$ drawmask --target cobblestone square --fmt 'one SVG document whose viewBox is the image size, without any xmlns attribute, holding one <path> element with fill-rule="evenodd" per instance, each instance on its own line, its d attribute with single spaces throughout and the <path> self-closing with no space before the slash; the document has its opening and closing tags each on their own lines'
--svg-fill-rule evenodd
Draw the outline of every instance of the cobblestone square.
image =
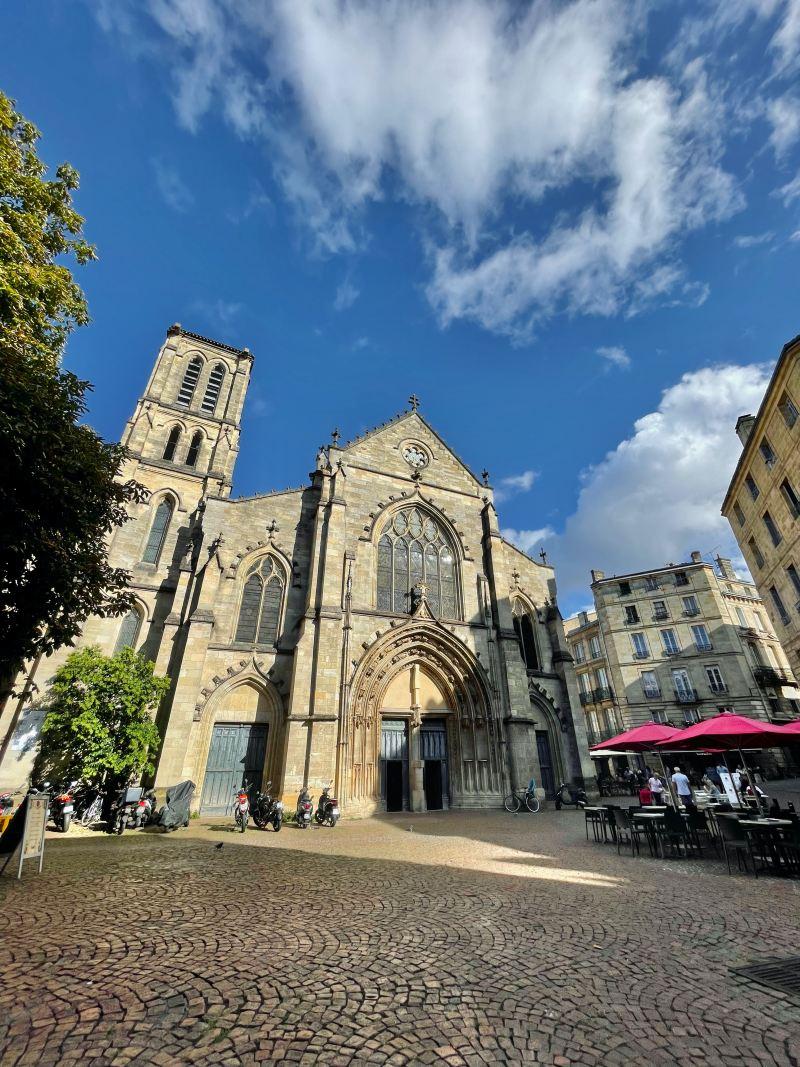
<svg viewBox="0 0 800 1067">
<path fill-rule="evenodd" d="M 18 884 L 8 870 L 0 882 L 0 1062 L 6 1067 L 65 1065 L 318 1063 L 579 1064 L 797 1064 L 800 1060 L 800 1001 L 745 982 L 729 970 L 755 960 L 800 954 L 798 883 L 729 876 L 713 858 L 687 862 L 617 856 L 616 847 L 586 843 L 581 814 L 548 812 L 535 816 L 462 812 L 346 821 L 333 830 L 232 833 L 228 823 L 197 820 L 183 833 L 49 835 L 43 875 L 29 869 Z"/>
</svg>

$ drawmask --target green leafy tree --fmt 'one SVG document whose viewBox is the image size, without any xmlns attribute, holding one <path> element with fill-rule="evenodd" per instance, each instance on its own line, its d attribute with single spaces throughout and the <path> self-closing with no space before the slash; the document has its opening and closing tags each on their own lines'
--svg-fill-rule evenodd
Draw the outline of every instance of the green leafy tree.
<svg viewBox="0 0 800 1067">
<path fill-rule="evenodd" d="M 42 729 L 41 744 L 34 772 L 35 778 L 58 782 L 79 779 L 98 785 L 104 781 L 121 782 L 154 771 L 153 758 L 159 749 L 160 737 L 153 716 L 160 700 L 170 687 L 169 678 L 154 676 L 154 664 L 127 647 L 110 657 L 91 647 L 72 653 L 54 677 L 48 696 L 49 710 Z"/>
<path fill-rule="evenodd" d="M 25 660 L 72 642 L 89 615 L 122 615 L 132 603 L 126 571 L 109 566 L 107 554 L 108 535 L 127 519 L 126 504 L 144 498 L 142 486 L 118 479 L 127 453 L 121 446 L 105 443 L 90 427 L 78 424 L 86 410 L 86 393 L 90 386 L 59 366 L 70 331 L 88 321 L 87 303 L 69 268 L 68 260 L 82 265 L 95 258 L 95 251 L 82 237 L 83 218 L 72 207 L 72 196 L 78 185 L 78 173 L 66 163 L 58 167 L 54 180 L 47 180 L 45 164 L 36 156 L 39 131 L 16 111 L 13 102 L 0 92 L 0 457 L 0 682 L 0 711 Z"/>
</svg>

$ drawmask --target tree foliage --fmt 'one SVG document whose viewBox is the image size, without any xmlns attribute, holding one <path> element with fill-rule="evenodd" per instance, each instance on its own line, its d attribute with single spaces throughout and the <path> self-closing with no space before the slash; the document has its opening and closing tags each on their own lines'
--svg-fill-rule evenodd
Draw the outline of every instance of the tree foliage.
<svg viewBox="0 0 800 1067">
<path fill-rule="evenodd" d="M 41 743 L 34 773 L 36 777 L 58 782 L 80 779 L 98 785 L 105 780 L 125 781 L 153 771 L 153 760 L 161 740 L 152 714 L 171 683 L 168 678 L 154 676 L 154 664 L 127 647 L 109 658 L 96 648 L 85 648 L 71 654 L 55 675 L 48 696 L 49 709 L 42 728 Z"/>
<path fill-rule="evenodd" d="M 90 427 L 78 424 L 85 412 L 88 383 L 61 369 L 60 360 L 69 332 L 89 319 L 84 295 L 73 279 L 65 257 L 82 265 L 95 257 L 94 249 L 82 238 L 83 219 L 72 207 L 72 195 L 78 185 L 78 173 L 66 163 L 57 168 L 55 180 L 46 180 L 46 168 L 36 154 L 39 131 L 16 111 L 13 103 L 0 92 L 0 453 L 3 463 L 0 486 L 0 707 L 23 660 L 72 642 L 89 614 L 122 614 L 132 605 L 125 571 L 108 565 L 107 535 L 127 519 L 125 504 L 143 498 L 144 490 L 134 482 L 122 484 L 118 479 L 126 453 L 122 447 L 105 443 Z"/>
</svg>

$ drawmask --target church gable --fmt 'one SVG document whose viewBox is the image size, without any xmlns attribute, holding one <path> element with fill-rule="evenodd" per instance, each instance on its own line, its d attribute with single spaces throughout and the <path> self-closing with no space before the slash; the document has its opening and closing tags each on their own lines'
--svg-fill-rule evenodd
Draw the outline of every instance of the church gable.
<svg viewBox="0 0 800 1067">
<path fill-rule="evenodd" d="M 422 483 L 450 489 L 456 489 L 480 496 L 484 487 L 476 476 L 416 411 L 410 411 L 346 444 L 343 449 L 346 464 L 407 478 L 417 475 Z"/>
</svg>

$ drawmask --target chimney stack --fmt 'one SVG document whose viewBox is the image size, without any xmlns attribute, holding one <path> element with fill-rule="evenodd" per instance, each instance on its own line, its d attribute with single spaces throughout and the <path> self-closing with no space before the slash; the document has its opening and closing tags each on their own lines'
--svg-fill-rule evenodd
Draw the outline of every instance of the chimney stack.
<svg viewBox="0 0 800 1067">
<path fill-rule="evenodd" d="M 691 552 L 691 563 L 702 563 L 702 556 L 701 552 L 695 550 Z"/>
<path fill-rule="evenodd" d="M 603 580 L 605 577 L 605 571 L 592 569 L 591 571 L 592 583 L 597 582 Z"/>
<path fill-rule="evenodd" d="M 737 580 L 736 574 L 732 566 L 732 562 L 729 558 L 724 558 L 718 555 L 716 561 L 719 573 L 722 578 L 733 580 Z"/>
<path fill-rule="evenodd" d="M 755 423 L 755 416 L 748 414 L 739 417 L 736 424 L 736 432 L 743 446 L 746 446 Z"/>
</svg>

